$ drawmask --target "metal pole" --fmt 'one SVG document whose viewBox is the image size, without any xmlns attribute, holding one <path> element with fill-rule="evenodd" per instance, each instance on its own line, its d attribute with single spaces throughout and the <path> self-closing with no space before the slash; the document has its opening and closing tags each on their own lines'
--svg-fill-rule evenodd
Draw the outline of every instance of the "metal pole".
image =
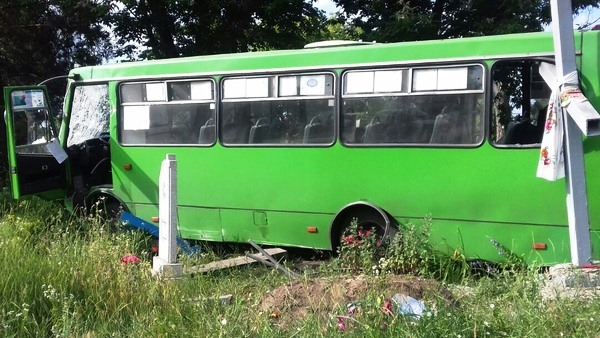
<svg viewBox="0 0 600 338">
<path fill-rule="evenodd" d="M 566 192 L 567 192 L 566 201 L 568 216 L 572 264 L 579 266 L 589 264 L 591 260 L 591 252 L 588 209 L 582 133 L 569 112 L 563 116 L 565 128 L 564 152 L 565 160 Z M 572 16 L 572 6 L 570 0 L 551 0 L 552 26 L 554 36 L 555 60 L 558 79 L 562 79 L 567 75 L 576 71 L 574 35 Z M 571 84 L 563 84 L 561 90 L 566 87 L 578 87 L 578 82 Z"/>
</svg>

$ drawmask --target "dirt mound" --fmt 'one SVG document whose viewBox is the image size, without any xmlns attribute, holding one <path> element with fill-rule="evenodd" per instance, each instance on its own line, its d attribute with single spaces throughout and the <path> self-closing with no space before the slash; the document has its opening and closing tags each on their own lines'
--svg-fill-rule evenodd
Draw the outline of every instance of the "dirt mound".
<svg viewBox="0 0 600 338">
<path fill-rule="evenodd" d="M 278 319 L 280 325 L 286 327 L 291 323 L 301 320 L 309 314 L 313 313 L 327 317 L 336 309 L 350 303 L 364 300 L 368 294 L 372 294 L 373 289 L 379 290 L 381 296 L 389 299 L 395 294 L 404 294 L 417 299 L 426 299 L 430 296 L 441 297 L 449 304 L 455 303 L 451 293 L 444 287 L 435 281 L 406 276 L 388 276 L 384 278 L 358 276 L 354 278 L 323 278 L 298 281 L 280 286 L 264 296 L 260 306 L 261 311 L 267 312 L 274 318 Z"/>
</svg>

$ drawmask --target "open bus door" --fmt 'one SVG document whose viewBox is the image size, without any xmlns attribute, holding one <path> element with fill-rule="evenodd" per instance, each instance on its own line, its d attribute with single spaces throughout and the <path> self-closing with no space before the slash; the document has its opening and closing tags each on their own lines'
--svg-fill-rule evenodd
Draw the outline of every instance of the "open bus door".
<svg viewBox="0 0 600 338">
<path fill-rule="evenodd" d="M 9 168 L 12 194 L 14 199 L 33 194 L 49 199 L 58 199 L 66 196 L 67 181 L 66 176 L 67 154 L 60 145 L 49 103 L 47 90 L 45 86 L 4 87 L 5 115 Z"/>
</svg>

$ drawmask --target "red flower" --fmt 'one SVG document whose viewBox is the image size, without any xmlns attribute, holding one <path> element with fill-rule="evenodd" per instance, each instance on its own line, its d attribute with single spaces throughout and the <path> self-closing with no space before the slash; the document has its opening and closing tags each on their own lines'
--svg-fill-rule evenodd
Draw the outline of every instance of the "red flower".
<svg viewBox="0 0 600 338">
<path fill-rule="evenodd" d="M 370 230 L 367 230 L 365 235 L 368 237 L 369 235 L 370 237 L 371 231 Z"/>
<path fill-rule="evenodd" d="M 376 244 L 377 248 L 378 247 L 382 245 L 382 242 L 381 241 L 377 241 Z"/>
<path fill-rule="evenodd" d="M 131 263 L 135 264 L 139 263 L 141 260 L 137 257 L 134 255 L 131 254 L 127 254 L 120 258 L 120 260 L 124 265 L 133 264 Z"/>
<path fill-rule="evenodd" d="M 393 315 L 392 306 L 392 304 L 390 300 L 384 300 L 383 305 L 381 308 L 381 311 L 386 315 Z"/>
<path fill-rule="evenodd" d="M 347 236 L 346 239 L 345 239 L 347 243 L 351 244 L 355 241 L 354 240 L 353 236 Z"/>
<path fill-rule="evenodd" d="M 158 246 L 156 245 L 151 247 L 151 252 L 156 253 L 158 252 Z"/>
</svg>

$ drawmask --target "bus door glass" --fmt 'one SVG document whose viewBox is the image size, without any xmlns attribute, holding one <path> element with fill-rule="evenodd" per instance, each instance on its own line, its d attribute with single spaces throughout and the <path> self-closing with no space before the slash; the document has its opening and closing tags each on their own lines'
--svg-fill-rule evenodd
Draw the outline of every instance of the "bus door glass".
<svg viewBox="0 0 600 338">
<path fill-rule="evenodd" d="M 18 198 L 22 196 L 40 193 L 48 197 L 59 198 L 64 196 L 66 185 L 65 167 L 66 163 L 66 154 L 58 142 L 54 120 L 50 112 L 47 90 L 43 85 L 38 87 L 8 87 L 4 88 L 5 112 L 5 118 L 7 129 L 7 138 L 11 185 L 13 197 Z"/>
</svg>

